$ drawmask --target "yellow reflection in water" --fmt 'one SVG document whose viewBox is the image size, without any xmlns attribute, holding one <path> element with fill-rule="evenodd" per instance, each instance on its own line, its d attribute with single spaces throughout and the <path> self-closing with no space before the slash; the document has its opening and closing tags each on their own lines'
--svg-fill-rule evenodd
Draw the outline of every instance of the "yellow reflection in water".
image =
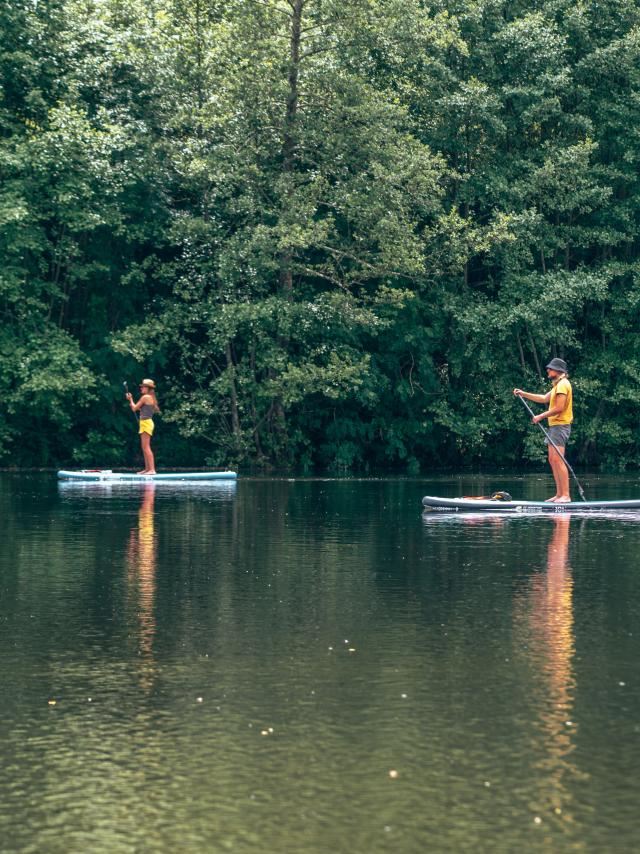
<svg viewBox="0 0 640 854">
<path fill-rule="evenodd" d="M 156 630 L 155 607 L 157 552 L 157 547 L 154 523 L 155 484 L 149 483 L 145 486 L 139 510 L 137 526 L 131 530 L 128 549 L 128 571 L 127 575 L 129 598 L 136 608 L 138 631 L 137 636 L 140 661 L 140 685 L 146 693 L 152 691 L 155 675 L 155 663 L 153 653 L 153 647 Z"/>
<path fill-rule="evenodd" d="M 534 747 L 541 755 L 535 763 L 535 769 L 543 774 L 538 778 L 539 792 L 531 805 L 544 822 L 551 817 L 564 824 L 574 820 L 569 809 L 571 798 L 566 782 L 568 776 L 574 778 L 580 773 L 570 758 L 575 748 L 576 723 L 572 718 L 576 682 L 573 667 L 575 648 L 573 608 L 573 580 L 569 560 L 571 516 L 562 514 L 553 517 L 553 532 L 547 548 L 546 570 L 533 576 L 524 595 L 518 598 L 515 611 L 516 625 L 534 672 L 532 683 L 532 696 L 536 710 Z"/>
</svg>

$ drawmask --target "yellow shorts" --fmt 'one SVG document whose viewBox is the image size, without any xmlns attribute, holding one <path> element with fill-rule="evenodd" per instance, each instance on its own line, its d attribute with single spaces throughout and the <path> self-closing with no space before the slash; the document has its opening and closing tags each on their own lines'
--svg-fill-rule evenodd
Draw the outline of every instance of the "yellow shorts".
<svg viewBox="0 0 640 854">
<path fill-rule="evenodd" d="M 154 421 L 151 419 L 139 419 L 139 434 L 147 433 L 152 437 L 154 430 Z"/>
</svg>

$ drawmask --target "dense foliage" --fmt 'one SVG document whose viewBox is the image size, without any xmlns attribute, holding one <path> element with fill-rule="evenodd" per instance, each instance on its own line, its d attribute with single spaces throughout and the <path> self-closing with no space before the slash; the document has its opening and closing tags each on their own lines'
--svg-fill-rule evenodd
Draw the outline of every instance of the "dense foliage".
<svg viewBox="0 0 640 854">
<path fill-rule="evenodd" d="M 122 401 L 122 380 L 154 375 L 164 411 L 157 441 L 159 463 L 265 464 L 346 469 L 391 466 L 408 471 L 474 462 L 511 464 L 540 454 L 539 438 L 510 394 L 513 385 L 543 389 L 545 360 L 559 354 L 570 362 L 576 395 L 575 459 L 608 465 L 640 463 L 636 410 L 640 401 L 640 347 L 636 332 L 640 302 L 640 9 L 635 0 L 510 2 L 500 0 L 97 0 L 0 0 L 0 462 L 122 464 L 131 461 L 136 445 L 133 422 Z"/>
</svg>

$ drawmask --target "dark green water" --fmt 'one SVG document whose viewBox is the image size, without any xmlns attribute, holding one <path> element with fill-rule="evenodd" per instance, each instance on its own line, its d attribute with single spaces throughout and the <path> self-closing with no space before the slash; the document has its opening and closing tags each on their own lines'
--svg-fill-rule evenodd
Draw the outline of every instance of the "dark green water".
<svg viewBox="0 0 640 854">
<path fill-rule="evenodd" d="M 500 487 L 524 498 L 546 498 L 549 478 L 470 478 L 402 481 L 249 481 L 215 486 L 58 486 L 50 476 L 1 476 L 0 481 L 0 666 L 0 849 L 4 852 L 294 852 L 298 854 L 379 852 L 638 851 L 640 843 L 640 516 L 420 516 L 422 494 L 476 494 Z M 630 479 L 586 479 L 589 497 L 638 497 L 640 486 Z"/>
</svg>

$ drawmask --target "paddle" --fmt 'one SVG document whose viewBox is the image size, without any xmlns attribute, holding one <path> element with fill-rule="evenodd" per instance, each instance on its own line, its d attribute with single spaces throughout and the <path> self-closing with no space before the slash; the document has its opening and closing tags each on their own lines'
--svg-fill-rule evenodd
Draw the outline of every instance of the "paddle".
<svg viewBox="0 0 640 854">
<path fill-rule="evenodd" d="M 123 384 L 124 389 L 125 393 L 125 397 L 128 393 L 128 385 L 126 381 L 124 381 Z M 139 413 L 134 411 L 133 410 L 133 414 L 137 424 L 138 422 L 139 424 Z"/>
<path fill-rule="evenodd" d="M 544 428 L 540 422 L 536 422 L 547 439 L 549 443 L 553 447 L 560 457 L 575 481 L 582 501 L 587 501 L 586 497 L 579 481 L 572 468 L 560 451 L 558 447 L 550 437 L 548 431 Z M 530 414 L 532 418 L 535 417 L 534 413 L 523 396 L 517 395 Z"/>
</svg>

